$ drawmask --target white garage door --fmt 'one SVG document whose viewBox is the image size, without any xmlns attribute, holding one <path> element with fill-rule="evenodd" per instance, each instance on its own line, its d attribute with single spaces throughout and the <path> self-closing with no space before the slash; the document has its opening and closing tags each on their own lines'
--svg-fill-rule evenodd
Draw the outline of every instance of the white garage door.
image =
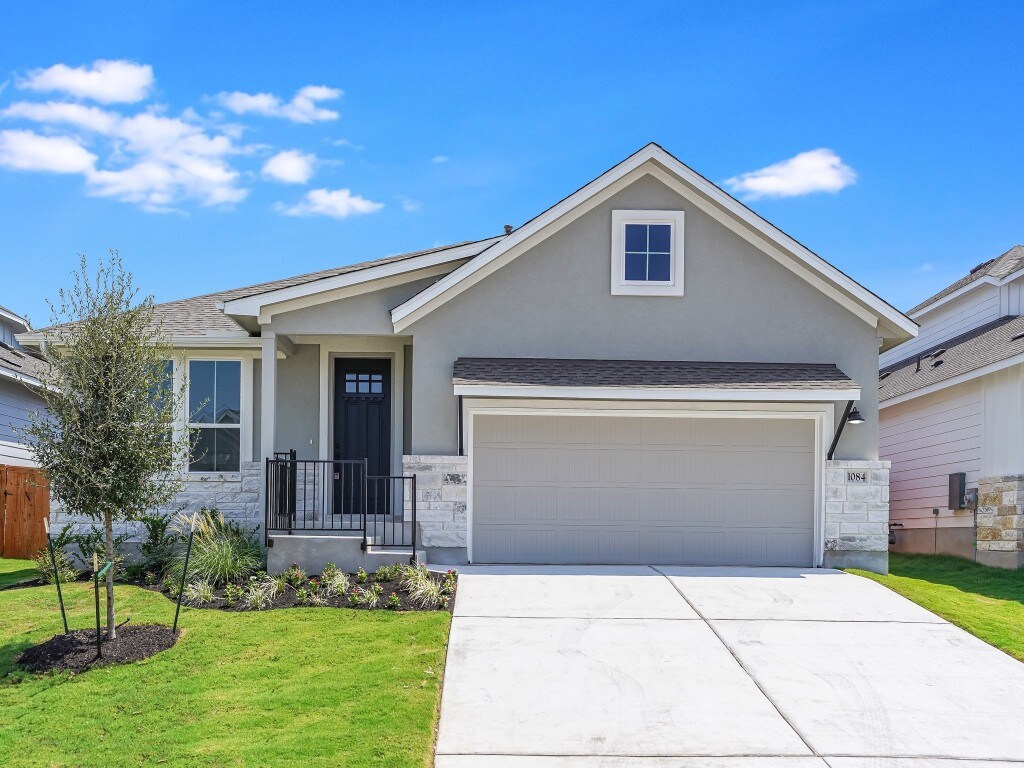
<svg viewBox="0 0 1024 768">
<path fill-rule="evenodd" d="M 808 566 L 813 564 L 814 477 L 814 421 L 810 419 L 499 415 L 475 414 L 473 423 L 472 558 L 482 563 L 656 563 L 715 565 L 739 564 Z"/>
</svg>

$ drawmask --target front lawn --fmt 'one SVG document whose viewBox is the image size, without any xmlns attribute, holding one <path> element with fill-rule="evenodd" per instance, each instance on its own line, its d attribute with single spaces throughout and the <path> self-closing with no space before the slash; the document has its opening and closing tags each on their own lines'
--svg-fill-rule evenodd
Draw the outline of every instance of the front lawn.
<svg viewBox="0 0 1024 768">
<path fill-rule="evenodd" d="M 17 584 L 35 579 L 37 575 L 36 570 L 31 560 L 27 560 L 8 558 L 0 558 L 0 590 Z"/>
<path fill-rule="evenodd" d="M 1020 660 L 1024 661 L 1024 570 L 1007 570 L 980 565 L 971 561 L 949 556 L 894 554 L 889 557 L 889 575 L 885 576 L 858 570 L 851 571 L 882 584 Z"/>
<path fill-rule="evenodd" d="M 0 591 L 0 752 L 5 766 L 104 766 L 108 765 L 227 766 L 430 766 L 450 615 L 446 611 L 405 613 L 310 608 L 238 613 L 182 608 L 182 637 L 174 647 L 140 663 L 94 669 L 77 676 L 30 676 L 16 667 L 13 659 L 26 647 L 45 640 L 62 628 L 53 586 Z M 172 623 L 174 604 L 161 594 L 134 587 L 118 586 L 119 622 L 130 616 L 133 623 Z M 63 589 L 72 628 L 89 627 L 93 609 L 90 583 L 76 583 Z"/>
</svg>

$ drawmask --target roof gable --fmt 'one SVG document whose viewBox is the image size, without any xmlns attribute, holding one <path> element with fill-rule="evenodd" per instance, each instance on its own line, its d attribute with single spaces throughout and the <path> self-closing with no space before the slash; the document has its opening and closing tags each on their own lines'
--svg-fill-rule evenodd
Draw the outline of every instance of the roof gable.
<svg viewBox="0 0 1024 768">
<path fill-rule="evenodd" d="M 917 325 L 893 307 L 756 214 L 656 144 L 649 144 L 574 193 L 542 213 L 392 311 L 392 319 L 397 333 L 486 277 L 644 175 L 652 175 L 865 321 L 878 327 L 880 336 L 892 345 L 916 335 Z"/>
<path fill-rule="evenodd" d="M 977 266 L 966 275 L 908 311 L 909 316 L 921 314 L 962 293 L 970 286 L 981 283 L 998 284 L 1024 269 L 1024 245 L 1017 245 L 1001 255 Z"/>
</svg>

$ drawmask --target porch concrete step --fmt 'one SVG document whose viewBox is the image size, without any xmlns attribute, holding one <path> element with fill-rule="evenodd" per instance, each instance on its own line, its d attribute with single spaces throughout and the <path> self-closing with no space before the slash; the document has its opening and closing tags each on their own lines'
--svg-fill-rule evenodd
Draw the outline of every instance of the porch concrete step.
<svg viewBox="0 0 1024 768">
<path fill-rule="evenodd" d="M 382 565 L 408 563 L 413 553 L 411 547 L 398 549 L 369 546 L 365 552 L 362 548 L 362 534 L 356 535 L 346 531 L 347 535 L 329 535 L 269 534 L 271 544 L 267 551 L 268 558 L 267 569 L 269 573 L 280 573 L 295 563 L 311 574 L 320 573 L 326 563 L 330 562 L 347 572 L 352 573 L 361 567 L 368 572 L 372 572 Z M 417 551 L 418 562 L 425 562 L 425 552 Z"/>
</svg>

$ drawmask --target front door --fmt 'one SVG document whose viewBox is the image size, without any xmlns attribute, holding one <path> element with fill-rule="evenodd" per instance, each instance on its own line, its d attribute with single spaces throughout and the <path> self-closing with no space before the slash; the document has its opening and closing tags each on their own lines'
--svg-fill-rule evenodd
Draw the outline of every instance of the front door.
<svg viewBox="0 0 1024 768">
<path fill-rule="evenodd" d="M 390 475 L 391 461 L 391 362 L 387 359 L 336 358 L 335 365 L 334 460 L 367 461 L 367 472 L 370 477 Z M 362 514 L 364 494 L 367 498 L 366 510 L 367 514 L 382 514 L 387 512 L 384 489 L 387 483 L 366 482 L 361 469 L 352 465 L 341 465 L 335 473 L 334 488 L 334 514 Z"/>
</svg>

